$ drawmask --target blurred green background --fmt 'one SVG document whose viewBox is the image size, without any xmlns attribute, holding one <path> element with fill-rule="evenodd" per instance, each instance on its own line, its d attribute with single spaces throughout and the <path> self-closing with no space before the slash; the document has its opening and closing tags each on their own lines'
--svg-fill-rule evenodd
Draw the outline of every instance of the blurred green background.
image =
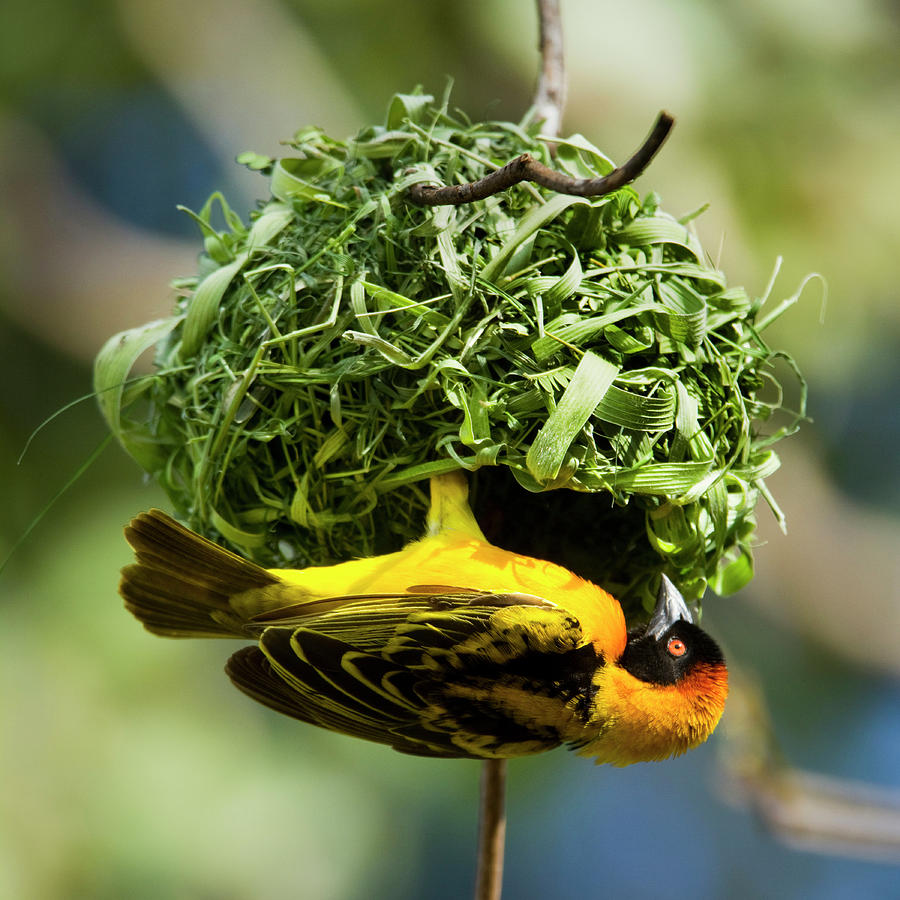
<svg viewBox="0 0 900 900">
<path fill-rule="evenodd" d="M 734 665 L 755 675 L 763 687 L 781 749 L 795 766 L 872 786 L 879 797 L 900 790 L 900 565 L 898 249 L 900 245 L 900 5 L 882 0 L 698 0 L 566 1 L 564 9 L 570 96 L 564 131 L 580 131 L 619 161 L 637 146 L 661 107 L 677 114 L 678 128 L 638 187 L 657 190 L 675 216 L 710 202 L 696 228 L 733 283 L 762 294 L 779 255 L 785 258 L 772 297 L 788 297 L 810 271 L 828 279 L 828 306 L 816 281 L 773 331 L 772 341 L 794 354 L 811 382 L 810 423 L 783 448 L 784 469 L 769 484 L 788 516 L 787 537 L 761 507 L 757 580 L 737 598 L 708 598 L 704 624 L 723 641 Z M 437 94 L 452 75 L 455 103 L 474 117 L 520 118 L 529 103 L 537 62 L 535 13 L 527 0 L 443 0 L 439 2 L 168 0 L 12 1 L 0 14 L 0 559 L 105 436 L 90 397 L 48 423 L 17 462 L 30 433 L 57 409 L 90 392 L 90 359 L 109 334 L 169 313 L 169 278 L 192 273 L 201 242 L 178 202 L 196 209 L 216 187 L 241 211 L 266 192 L 265 181 L 231 162 L 245 148 L 278 156 L 280 139 L 311 122 L 340 137 L 381 119 L 389 95 L 420 83 Z M 151 639 L 120 607 L 116 572 L 130 558 L 120 528 L 136 512 L 166 500 L 113 446 L 61 499 L 15 554 L 0 580 L 0 896 L 14 898 L 455 898 L 469 895 L 473 878 L 477 763 L 418 760 L 293 723 L 245 700 L 220 672 L 231 645 Z M 790 849 L 761 828 L 720 763 L 727 739 L 726 723 L 710 744 L 674 762 L 613 771 L 560 752 L 511 764 L 506 895 L 511 898 L 656 897 L 665 889 L 696 897 L 898 897 L 897 870 L 884 862 Z"/>
</svg>

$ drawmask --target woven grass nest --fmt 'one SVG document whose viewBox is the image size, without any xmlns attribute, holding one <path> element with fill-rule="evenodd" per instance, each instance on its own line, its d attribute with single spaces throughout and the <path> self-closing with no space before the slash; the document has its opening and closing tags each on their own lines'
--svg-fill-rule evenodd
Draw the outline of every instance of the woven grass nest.
<svg viewBox="0 0 900 900">
<path fill-rule="evenodd" d="M 606 174 L 614 165 L 580 135 L 559 141 L 553 160 L 535 128 L 504 122 L 472 123 L 423 94 L 394 96 L 383 127 L 371 127 L 345 143 L 308 128 L 293 136 L 291 157 L 274 160 L 247 153 L 238 159 L 268 177 L 271 197 L 244 222 L 217 193 L 194 216 L 204 235 L 198 275 L 178 281 L 174 315 L 113 337 L 98 355 L 95 380 L 102 411 L 121 444 L 164 488 L 178 513 L 195 529 L 270 567 L 318 565 L 396 549 L 422 533 L 430 475 L 460 468 L 470 471 L 474 509 L 488 537 L 499 545 L 556 560 L 612 590 L 633 614 L 649 602 L 664 570 L 695 600 L 709 583 L 720 594 L 736 589 L 751 577 L 755 505 L 778 461 L 771 445 L 794 427 L 763 428 L 781 401 L 772 352 L 760 334 L 785 304 L 764 316 L 761 301 L 726 283 L 686 224 L 662 212 L 655 194 L 642 199 L 631 186 L 594 200 L 558 195 L 526 183 L 469 206 L 424 208 L 410 204 L 406 192 L 416 182 L 447 184 L 476 180 L 524 151 L 577 178 Z M 128 379 L 137 356 L 155 344 L 155 373 Z"/>
</svg>

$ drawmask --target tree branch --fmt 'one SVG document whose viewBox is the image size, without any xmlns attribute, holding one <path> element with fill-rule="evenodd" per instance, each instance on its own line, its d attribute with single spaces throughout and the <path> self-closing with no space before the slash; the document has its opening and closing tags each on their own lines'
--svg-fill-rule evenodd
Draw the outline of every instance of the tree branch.
<svg viewBox="0 0 900 900">
<path fill-rule="evenodd" d="M 506 759 L 486 759 L 482 764 L 479 828 L 475 900 L 500 900 L 501 895 L 506 822 L 505 813 Z"/>
<path fill-rule="evenodd" d="M 537 84 L 533 106 L 535 119 L 543 122 L 542 130 L 545 134 L 556 137 L 559 133 L 566 100 L 566 79 L 560 8 L 559 0 L 537 0 L 540 28 L 539 43 L 542 65 Z"/>
<path fill-rule="evenodd" d="M 643 144 L 625 163 L 602 178 L 576 179 L 549 168 L 536 160 L 529 154 L 523 154 L 501 168 L 474 182 L 441 187 L 418 184 L 412 186 L 409 191 L 410 200 L 415 204 L 428 206 L 465 204 L 486 198 L 524 181 L 534 182 L 559 193 L 587 197 L 600 196 L 611 193 L 636 179 L 646 168 L 664 143 L 674 124 L 674 118 L 666 112 L 661 112 L 652 130 Z"/>
</svg>

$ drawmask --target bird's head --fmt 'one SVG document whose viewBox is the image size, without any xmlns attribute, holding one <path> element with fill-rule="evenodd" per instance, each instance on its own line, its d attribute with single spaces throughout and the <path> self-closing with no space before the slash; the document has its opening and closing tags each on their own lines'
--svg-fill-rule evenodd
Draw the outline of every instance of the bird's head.
<svg viewBox="0 0 900 900">
<path fill-rule="evenodd" d="M 624 651 L 619 658 L 597 670 L 595 708 L 598 712 L 598 736 L 580 751 L 602 762 L 625 765 L 635 762 L 662 759 L 680 754 L 706 740 L 715 728 L 723 712 L 728 690 L 727 670 L 723 654 L 714 640 L 695 624 L 683 597 L 668 578 L 663 574 L 654 612 L 647 626 L 630 632 Z"/>
</svg>

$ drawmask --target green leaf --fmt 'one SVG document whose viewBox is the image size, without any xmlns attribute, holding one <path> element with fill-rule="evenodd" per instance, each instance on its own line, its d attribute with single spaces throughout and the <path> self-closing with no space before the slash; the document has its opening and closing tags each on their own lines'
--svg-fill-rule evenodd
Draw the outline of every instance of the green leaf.
<svg viewBox="0 0 900 900">
<path fill-rule="evenodd" d="M 612 384 L 593 413 L 597 418 L 624 428 L 651 432 L 668 430 L 673 426 L 675 415 L 675 394 L 671 391 L 656 397 L 651 397 L 623 390 Z"/>
<path fill-rule="evenodd" d="M 432 95 L 424 94 L 406 94 L 398 93 L 393 96 L 389 104 L 386 121 L 386 126 L 388 130 L 400 129 L 407 120 L 420 125 L 427 120 L 430 115 L 429 107 L 434 99 Z"/>
<path fill-rule="evenodd" d="M 548 315 L 555 317 L 559 314 L 562 304 L 578 290 L 583 277 L 583 272 L 580 260 L 577 254 L 573 252 L 572 261 L 563 275 L 559 276 L 536 276 L 528 279 L 526 289 L 530 296 L 541 295 Z"/>
<path fill-rule="evenodd" d="M 702 250 L 697 241 L 686 227 L 667 215 L 660 214 L 653 217 L 643 217 L 637 218 L 610 237 L 618 243 L 638 247 L 662 243 L 673 244 L 684 248 L 699 260 L 702 259 Z"/>
<path fill-rule="evenodd" d="M 576 133 L 568 137 L 555 140 L 557 151 L 557 161 L 559 168 L 574 178 L 593 178 L 605 176 L 615 168 L 615 164 L 604 154 L 581 134 Z"/>
<path fill-rule="evenodd" d="M 359 281 L 355 281 L 350 288 L 350 304 L 357 322 L 364 332 L 371 335 L 378 336 L 376 325 L 374 318 L 366 307 L 366 291 L 363 283 Z M 380 315 L 376 319 L 381 320 Z"/>
<path fill-rule="evenodd" d="M 352 143 L 352 150 L 358 155 L 367 159 L 375 159 L 390 158 L 396 156 L 406 147 L 415 141 L 415 136 L 408 131 L 396 130 L 387 131 L 380 129 L 371 129 L 373 137 L 367 140 L 357 140 Z"/>
<path fill-rule="evenodd" d="M 617 367 L 589 351 L 581 359 L 572 378 L 554 410 L 550 415 L 535 438 L 526 456 L 526 464 L 529 471 L 538 482 L 546 483 L 554 480 L 559 473 L 569 448 L 576 435 L 584 426 L 607 392 L 619 371 Z"/>
<path fill-rule="evenodd" d="M 542 205 L 532 209 L 522 218 L 512 237 L 503 244 L 481 271 L 481 277 L 485 282 L 494 283 L 503 275 L 509 261 L 519 246 L 538 230 L 554 219 L 565 210 L 574 205 L 591 205 L 585 198 L 565 195 L 556 195 Z"/>
<path fill-rule="evenodd" d="M 480 385 L 473 383 L 468 391 L 462 384 L 458 383 L 445 389 L 446 397 L 458 408 L 463 412 L 463 422 L 459 430 L 459 439 L 465 446 L 478 450 L 484 442 L 490 439 L 490 423 L 489 416 L 485 403 L 486 398 Z"/>
<path fill-rule="evenodd" d="M 266 531 L 256 532 L 249 532 L 230 523 L 216 509 L 211 509 L 210 515 L 212 524 L 228 541 L 237 546 L 251 550 L 264 544 L 266 537 Z"/>
<path fill-rule="evenodd" d="M 388 360 L 396 365 L 406 368 L 414 367 L 415 359 L 393 344 L 375 335 L 351 330 L 347 330 L 342 335 L 345 339 L 366 347 L 374 348 Z"/>
<path fill-rule="evenodd" d="M 650 302 L 641 302 L 604 315 L 585 318 L 572 314 L 566 314 L 545 325 L 545 336 L 534 341 L 531 346 L 535 358 L 540 361 L 551 356 L 559 350 L 564 343 L 579 347 L 597 341 L 597 335 L 603 332 L 608 325 L 635 317 L 650 311 L 658 310 L 658 304 Z"/>
<path fill-rule="evenodd" d="M 727 596 L 737 592 L 752 580 L 754 573 L 753 559 L 749 553 L 745 552 L 729 563 L 717 569 L 709 579 L 709 585 L 713 591 L 720 596 Z"/>
<path fill-rule="evenodd" d="M 609 324 L 604 330 L 604 336 L 615 349 L 625 354 L 641 353 L 651 348 L 655 342 L 655 335 L 652 328 L 648 326 L 639 326 L 635 328 L 633 334 L 613 324 Z"/>
<path fill-rule="evenodd" d="M 163 452 L 162 448 L 154 442 L 146 427 L 137 428 L 123 419 L 123 399 L 128 376 L 138 358 L 147 350 L 172 332 L 182 318 L 176 316 L 157 321 L 114 335 L 103 345 L 96 358 L 94 366 L 94 387 L 100 409 L 114 436 L 126 451 L 147 471 L 155 471 Z"/>
<path fill-rule="evenodd" d="M 228 288 L 234 278 L 246 264 L 252 253 L 268 245 L 293 220 L 293 211 L 286 205 L 279 203 L 269 203 L 254 223 L 247 237 L 246 249 L 231 262 L 211 272 L 198 285 L 188 306 L 181 338 L 181 355 L 183 359 L 189 358 L 197 352 L 218 315 L 219 307 Z"/>
<path fill-rule="evenodd" d="M 245 151 L 237 155 L 236 162 L 240 165 L 244 165 L 252 171 L 266 171 L 271 167 L 274 161 L 272 158 L 258 153 L 254 151 Z"/>
<path fill-rule="evenodd" d="M 298 200 L 325 204 L 340 208 L 345 208 L 343 204 L 334 201 L 329 192 L 308 179 L 319 177 L 337 165 L 330 165 L 320 160 L 311 160 L 292 158 L 284 158 L 277 161 L 272 170 L 270 187 L 272 195 L 281 201 Z"/>
<path fill-rule="evenodd" d="M 452 294 L 456 302 L 460 303 L 470 288 L 469 281 L 462 271 L 456 249 L 454 236 L 449 229 L 441 232 L 437 235 L 437 246 L 443 268 Z"/>
<path fill-rule="evenodd" d="M 677 400 L 677 407 L 675 419 L 675 433 L 670 452 L 670 458 L 672 462 L 679 462 L 686 456 L 691 455 L 694 440 L 699 431 L 699 406 L 697 400 L 690 395 L 680 380 L 676 380 L 675 385 Z"/>
<path fill-rule="evenodd" d="M 294 213 L 291 207 L 282 203 L 274 202 L 268 204 L 253 224 L 247 238 L 247 250 L 251 252 L 270 245 L 274 240 L 294 218 Z"/>
<path fill-rule="evenodd" d="M 619 490 L 626 490 L 641 494 L 669 496 L 682 494 L 710 475 L 712 461 L 706 462 L 676 463 L 659 463 L 643 465 L 632 470 L 625 470 L 606 474 L 605 478 L 609 485 Z"/>
<path fill-rule="evenodd" d="M 217 318 L 220 303 L 234 276 L 241 270 L 248 260 L 247 252 L 240 254 L 234 261 L 213 271 L 198 285 L 188 306 L 181 337 L 181 359 L 187 359 L 194 355 L 202 344 L 210 328 Z"/>
<path fill-rule="evenodd" d="M 381 478 L 377 483 L 377 487 L 381 490 L 392 490 L 398 487 L 427 479 L 435 475 L 446 474 L 450 472 L 459 470 L 460 466 L 457 462 L 451 459 L 441 459 L 419 464 L 394 472 Z M 471 466 L 465 466 L 473 469 L 477 467 L 473 460 Z"/>
<path fill-rule="evenodd" d="M 706 332 L 706 316 L 707 308 L 705 299 L 679 278 L 658 279 L 656 286 L 657 295 L 667 314 L 657 316 L 661 330 L 669 337 L 676 341 L 695 347 L 701 342 Z"/>
<path fill-rule="evenodd" d="M 362 281 L 361 283 L 367 294 L 376 301 L 381 312 L 404 311 L 412 312 L 429 324 L 439 327 L 445 327 L 451 320 L 445 315 L 432 309 L 428 305 L 433 300 L 417 301 L 379 285 L 368 281 Z"/>
</svg>

